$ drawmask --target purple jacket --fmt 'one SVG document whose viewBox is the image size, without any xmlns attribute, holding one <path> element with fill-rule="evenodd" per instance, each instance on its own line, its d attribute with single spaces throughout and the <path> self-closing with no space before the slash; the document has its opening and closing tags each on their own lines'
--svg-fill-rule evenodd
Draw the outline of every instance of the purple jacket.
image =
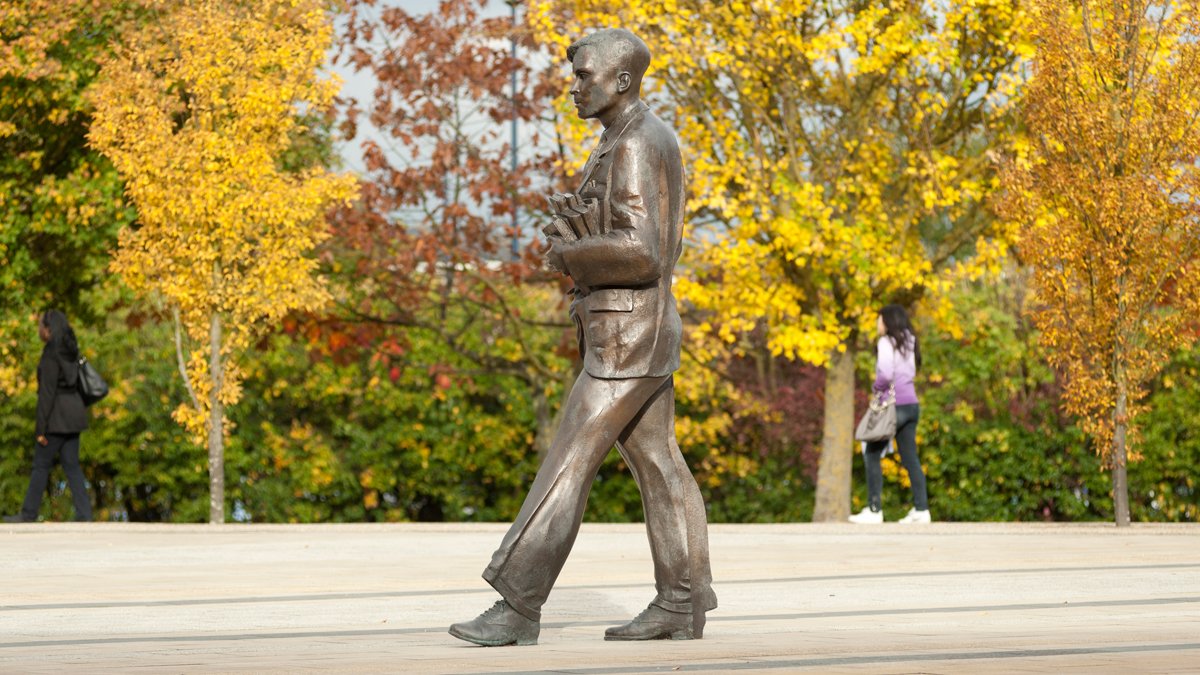
<svg viewBox="0 0 1200 675">
<path fill-rule="evenodd" d="M 908 332 L 904 353 L 897 350 L 891 339 L 886 336 L 881 337 L 877 344 L 876 376 L 873 389 L 878 392 L 886 392 L 890 385 L 894 385 L 897 405 L 917 404 L 918 400 L 913 382 L 916 373 L 915 352 L 915 338 Z"/>
</svg>

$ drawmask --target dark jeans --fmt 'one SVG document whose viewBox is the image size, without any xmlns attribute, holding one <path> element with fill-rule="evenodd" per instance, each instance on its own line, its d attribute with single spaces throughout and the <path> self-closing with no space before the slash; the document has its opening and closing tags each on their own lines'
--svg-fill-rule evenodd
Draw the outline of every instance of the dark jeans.
<svg viewBox="0 0 1200 675">
<path fill-rule="evenodd" d="M 75 510 L 75 519 L 79 521 L 92 521 L 92 508 L 86 489 L 85 481 L 80 462 L 80 434 L 47 434 L 48 445 L 44 446 L 36 444 L 32 471 L 30 481 L 21 512 L 22 519 L 33 522 L 37 519 L 42 498 L 46 491 L 50 472 L 56 460 L 60 461 L 66 474 Z"/>
<path fill-rule="evenodd" d="M 901 459 L 910 479 L 914 509 L 927 510 L 928 506 L 925 477 L 917 453 L 915 436 L 919 415 L 919 404 L 914 404 L 896 405 L 897 421 L 897 429 L 895 441 L 900 453 Z M 869 505 L 872 510 L 879 510 L 881 506 L 882 481 L 881 458 L 891 440 L 868 442 L 864 455 L 867 478 Z"/>
</svg>

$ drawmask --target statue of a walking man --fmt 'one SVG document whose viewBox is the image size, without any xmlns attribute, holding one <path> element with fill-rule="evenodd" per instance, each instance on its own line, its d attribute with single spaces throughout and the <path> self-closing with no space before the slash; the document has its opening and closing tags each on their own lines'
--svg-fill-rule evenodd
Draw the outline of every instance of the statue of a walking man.
<svg viewBox="0 0 1200 675">
<path fill-rule="evenodd" d="M 451 635 L 484 646 L 537 644 L 541 610 L 576 538 L 592 482 L 604 457 L 615 444 L 641 490 L 654 567 L 656 596 L 632 622 L 605 630 L 607 640 L 701 639 L 707 611 L 716 608 L 709 563 L 706 516 L 701 494 L 681 454 L 674 433 L 673 373 L 679 366 L 682 327 L 671 288 L 673 270 L 681 251 L 684 198 L 683 168 L 675 135 L 640 99 L 639 89 L 651 56 L 644 42 L 627 30 L 609 28 L 590 35 L 567 49 L 574 75 L 571 93 L 581 119 L 599 119 L 605 130 L 583 171 L 579 193 L 551 198 L 560 215 L 546 230 L 550 241 L 549 264 L 572 278 L 575 285 L 571 314 L 577 326 L 584 366 L 565 404 L 561 426 L 516 519 L 482 575 L 504 598 L 476 619 L 451 626 Z"/>
</svg>

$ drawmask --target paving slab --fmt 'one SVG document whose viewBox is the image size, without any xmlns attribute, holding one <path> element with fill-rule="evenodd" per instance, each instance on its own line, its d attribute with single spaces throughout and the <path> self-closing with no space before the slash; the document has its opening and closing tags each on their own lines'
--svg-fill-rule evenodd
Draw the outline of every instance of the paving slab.
<svg viewBox="0 0 1200 675">
<path fill-rule="evenodd" d="M 448 624 L 475 617 L 498 597 L 479 576 L 508 526 L 504 524 L 255 525 L 35 524 L 0 525 L 0 673 L 131 673 L 644 673 L 659 672 L 976 673 L 1200 673 L 1200 525 L 1021 524 L 843 525 L 816 524 L 716 525 L 710 528 L 714 583 L 721 606 L 710 615 L 702 641 L 604 642 L 603 630 L 637 615 L 654 595 L 646 532 L 641 525 L 586 524 L 543 612 L 543 629 L 537 646 L 482 649 L 447 635 Z"/>
</svg>

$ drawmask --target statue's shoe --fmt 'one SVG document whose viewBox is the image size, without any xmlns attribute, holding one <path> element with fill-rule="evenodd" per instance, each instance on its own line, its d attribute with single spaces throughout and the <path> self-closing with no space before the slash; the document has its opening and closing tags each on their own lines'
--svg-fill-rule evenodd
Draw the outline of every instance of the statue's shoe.
<svg viewBox="0 0 1200 675">
<path fill-rule="evenodd" d="M 540 623 L 522 615 L 508 605 L 506 601 L 500 600 L 472 621 L 453 624 L 449 629 L 449 633 L 454 637 L 483 646 L 536 645 L 540 630 Z"/>
<path fill-rule="evenodd" d="M 702 638 L 704 620 L 702 612 L 696 621 L 692 614 L 671 612 L 652 604 L 629 623 L 607 629 L 605 633 L 605 640 L 615 641 L 620 640 L 646 640 L 665 639 L 682 640 Z"/>
</svg>

